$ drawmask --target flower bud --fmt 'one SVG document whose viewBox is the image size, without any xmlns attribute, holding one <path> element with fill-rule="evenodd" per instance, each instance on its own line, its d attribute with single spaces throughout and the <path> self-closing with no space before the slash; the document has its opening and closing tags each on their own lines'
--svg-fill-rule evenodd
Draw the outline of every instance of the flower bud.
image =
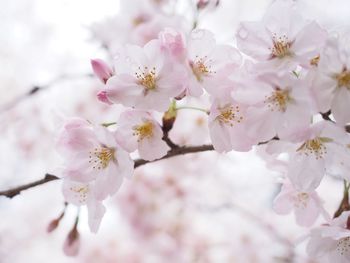
<svg viewBox="0 0 350 263">
<path fill-rule="evenodd" d="M 64 253 L 68 256 L 77 256 L 79 252 L 80 244 L 80 236 L 76 225 L 75 225 L 66 238 L 65 243 L 64 241 L 63 249 Z"/>
<path fill-rule="evenodd" d="M 113 75 L 113 71 L 112 70 L 103 60 L 99 59 L 92 59 L 91 62 L 92 68 L 96 76 L 104 83 L 106 83 L 109 78 Z"/>
<path fill-rule="evenodd" d="M 100 91 L 97 95 L 98 100 L 109 105 L 110 105 L 114 104 L 109 100 L 107 96 L 107 92 L 103 90 L 104 91 Z"/>
</svg>

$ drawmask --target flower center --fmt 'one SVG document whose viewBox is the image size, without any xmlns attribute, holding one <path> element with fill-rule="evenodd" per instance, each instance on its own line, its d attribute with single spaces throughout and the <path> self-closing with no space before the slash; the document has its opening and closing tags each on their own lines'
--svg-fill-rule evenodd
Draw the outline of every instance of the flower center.
<svg viewBox="0 0 350 263">
<path fill-rule="evenodd" d="M 107 168 L 107 167 L 111 161 L 115 160 L 115 149 L 111 148 L 103 147 L 99 148 L 96 148 L 92 151 L 88 152 L 90 153 L 89 158 L 90 159 L 89 162 L 90 163 L 93 165 L 93 169 L 97 169 L 99 170 Z"/>
<path fill-rule="evenodd" d="M 148 121 L 146 121 L 146 122 L 133 128 L 134 132 L 133 134 L 134 136 L 138 136 L 138 142 L 139 142 L 146 138 L 151 138 L 149 137 L 153 136 L 153 123 Z"/>
<path fill-rule="evenodd" d="M 316 56 L 310 60 L 310 65 L 315 66 L 317 67 L 320 60 L 320 55 L 318 55 Z"/>
<path fill-rule="evenodd" d="M 76 186 L 70 187 L 70 190 L 74 192 L 75 197 L 79 200 L 80 203 L 85 203 L 87 199 L 87 197 L 89 190 L 89 186 L 87 185 L 83 185 L 85 186 Z"/>
<path fill-rule="evenodd" d="M 350 237 L 347 237 L 343 238 L 337 241 L 337 243 L 336 248 L 338 252 L 342 255 L 344 255 L 344 254 L 349 252 L 350 250 Z"/>
<path fill-rule="evenodd" d="M 309 194 L 304 192 L 300 192 L 302 193 L 298 193 L 295 197 L 294 195 L 292 198 L 294 202 L 294 207 L 299 208 L 305 209 L 307 207 L 307 203 L 309 199 Z"/>
<path fill-rule="evenodd" d="M 276 58 L 275 57 L 279 58 L 283 58 L 287 56 L 292 56 L 291 49 L 290 51 L 291 43 L 290 41 L 289 41 L 287 36 L 285 35 L 282 36 L 277 38 L 276 34 L 273 34 L 272 41 L 273 39 L 273 46 L 272 48 L 268 48 L 271 50 L 272 58 Z"/>
<path fill-rule="evenodd" d="M 336 79 L 338 83 L 338 87 L 345 87 L 350 90 L 350 71 L 349 71 L 346 69 L 344 69 L 343 72 L 337 75 L 336 74 Z"/>
<path fill-rule="evenodd" d="M 192 61 L 189 62 L 191 68 L 193 73 L 198 81 L 200 82 L 202 81 L 204 76 L 208 76 L 208 74 L 214 73 L 216 73 L 211 71 L 211 66 L 207 66 L 205 63 L 205 61 L 207 58 L 207 56 L 204 56 L 204 58 L 199 58 L 197 54 L 194 62 Z M 211 60 L 208 61 L 211 62 Z"/>
<path fill-rule="evenodd" d="M 239 106 L 235 106 L 235 107 L 231 105 L 232 106 L 227 106 L 221 109 L 220 110 L 220 115 L 217 116 L 218 121 L 222 124 L 224 124 L 228 125 L 232 127 L 234 124 L 234 122 L 240 123 L 243 119 L 243 117 L 238 115 L 240 111 Z"/>
<path fill-rule="evenodd" d="M 297 151 L 302 151 L 306 156 L 313 155 L 315 156 L 317 160 L 323 158 L 326 153 L 327 153 L 327 149 L 325 145 L 325 143 L 332 141 L 330 140 L 332 139 L 322 137 L 318 137 L 314 139 L 312 139 L 307 141 L 298 148 Z"/>
<path fill-rule="evenodd" d="M 276 88 L 276 90 L 270 96 L 266 96 L 264 103 L 267 103 L 267 106 L 271 109 L 269 110 L 273 111 L 276 109 L 279 111 L 284 112 L 286 111 L 287 105 L 288 103 L 292 101 L 292 98 L 290 97 L 289 90 L 281 90 L 280 88 Z"/>
<path fill-rule="evenodd" d="M 143 71 L 142 71 L 140 66 L 139 68 L 140 72 L 135 72 L 135 75 L 138 80 L 139 84 L 143 86 L 145 89 L 145 93 L 149 92 L 147 91 L 155 90 L 156 88 L 156 69 L 154 66 L 150 71 L 147 66 L 145 66 Z"/>
</svg>

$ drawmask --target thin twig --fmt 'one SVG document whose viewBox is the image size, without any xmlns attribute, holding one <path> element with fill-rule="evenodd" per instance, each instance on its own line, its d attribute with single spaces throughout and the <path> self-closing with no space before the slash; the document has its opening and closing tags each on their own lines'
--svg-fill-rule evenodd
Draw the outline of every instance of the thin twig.
<svg viewBox="0 0 350 263">
<path fill-rule="evenodd" d="M 183 147 L 178 146 L 170 150 L 166 155 L 159 159 L 151 161 L 147 161 L 142 159 L 136 159 L 134 162 L 134 167 L 136 168 L 143 165 L 157 161 L 177 156 L 182 155 L 193 153 L 208 151 L 214 150 L 213 146 L 211 145 L 202 145 L 200 146 L 181 146 Z M 0 196 L 5 196 L 9 198 L 13 198 L 15 196 L 19 194 L 23 191 L 49 182 L 52 181 L 60 179 L 60 178 L 54 175 L 50 174 L 46 174 L 45 177 L 39 180 L 26 184 L 10 189 L 4 191 L 0 191 Z"/>
<path fill-rule="evenodd" d="M 56 78 L 44 85 L 35 85 L 30 88 L 27 92 L 16 97 L 9 102 L 4 104 L 0 106 L 0 114 L 5 112 L 13 108 L 25 99 L 37 94 L 41 91 L 45 90 L 58 83 L 62 81 L 70 80 L 83 77 L 91 77 L 94 75 L 90 74 L 86 74 L 84 75 L 63 75 Z"/>
</svg>

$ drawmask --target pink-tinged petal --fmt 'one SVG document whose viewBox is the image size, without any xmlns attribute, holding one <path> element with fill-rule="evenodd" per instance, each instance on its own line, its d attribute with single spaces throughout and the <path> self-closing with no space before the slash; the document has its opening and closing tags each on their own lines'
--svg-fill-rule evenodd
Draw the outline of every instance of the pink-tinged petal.
<svg viewBox="0 0 350 263">
<path fill-rule="evenodd" d="M 126 106 L 131 106 L 129 107 L 135 106 L 135 98 L 138 98 L 144 96 L 144 88 L 138 84 L 134 76 L 123 74 L 118 74 L 117 76 L 113 76 L 107 81 L 106 88 L 106 94 L 108 98 L 111 102 L 116 103 L 116 104 L 121 103 Z"/>
<path fill-rule="evenodd" d="M 311 196 L 310 195 L 309 200 L 306 201 L 306 207 L 302 204 L 301 204 L 295 208 L 295 215 L 297 224 L 301 226 L 308 227 L 312 226 L 315 222 L 320 214 L 321 208 L 320 210 L 320 206 Z"/>
<path fill-rule="evenodd" d="M 290 191 L 286 191 L 282 188 L 281 192 L 278 194 L 274 200 L 273 205 L 273 210 L 278 214 L 285 215 L 291 212 L 293 208 L 293 204 L 291 200 L 291 193 Z"/>
<path fill-rule="evenodd" d="M 103 60 L 99 59 L 92 59 L 91 62 L 92 68 L 96 76 L 104 83 L 106 83 L 109 78 L 113 75 L 113 71 L 112 70 Z"/>
<path fill-rule="evenodd" d="M 318 55 L 319 55 L 321 46 L 322 48 L 327 36 L 327 32 L 320 27 L 317 23 L 313 21 L 305 26 L 296 36 L 291 48 L 294 54 L 301 59 L 298 61 L 302 61 L 306 64 L 309 64 L 311 59 Z"/>
<path fill-rule="evenodd" d="M 91 232 L 96 233 L 97 233 L 102 219 L 106 211 L 106 209 L 104 205 L 100 202 L 93 200 L 92 200 L 87 204 L 88 212 L 88 221 L 89 227 Z"/>
<path fill-rule="evenodd" d="M 317 74 L 314 81 L 312 85 L 312 93 L 315 98 L 316 102 L 317 108 L 320 112 L 327 112 L 331 107 L 331 103 L 335 93 L 337 85 L 336 81 L 331 77 L 326 75 Z"/>
<path fill-rule="evenodd" d="M 333 100 L 331 106 L 331 110 L 334 117 L 337 122 L 338 125 L 344 125 L 350 122 L 350 91 L 348 88 L 344 87 L 339 87 L 336 92 Z"/>
<path fill-rule="evenodd" d="M 301 191 L 311 191 L 317 188 L 321 181 L 325 173 L 325 164 L 323 158 L 317 159 L 313 154 L 307 155 L 303 153 L 297 153 L 291 158 L 288 170 L 288 176 L 291 181 L 295 187 L 297 189 Z"/>
<path fill-rule="evenodd" d="M 215 150 L 221 153 L 223 152 L 227 152 L 232 150 L 231 140 L 230 135 L 228 130 L 225 126 L 220 124 L 219 122 L 214 120 L 209 125 L 209 131 L 211 139 L 212 142 Z"/>
<path fill-rule="evenodd" d="M 109 164 L 109 166 L 104 169 L 101 174 L 102 175 L 97 178 L 96 178 L 94 190 L 94 199 L 101 201 L 114 194 L 115 194 L 122 184 L 123 180 L 123 175 L 121 175 L 115 164 Z"/>
<path fill-rule="evenodd" d="M 271 51 L 270 49 L 273 45 L 272 38 L 270 34 L 261 23 L 255 22 L 242 22 L 239 26 L 236 34 L 237 40 L 237 45 L 239 49 L 246 54 L 256 59 L 261 60 L 268 60 L 271 56 Z"/>
<path fill-rule="evenodd" d="M 140 141 L 139 144 L 138 150 L 141 158 L 150 161 L 158 159 L 166 155 L 170 148 L 163 140 L 151 137 L 150 139 L 146 138 Z"/>
<path fill-rule="evenodd" d="M 250 107 L 247 111 L 246 120 L 247 118 L 247 122 L 246 129 L 247 127 L 248 136 L 257 140 L 261 142 L 267 141 L 276 136 L 276 126 L 280 123 L 281 119 L 281 114 L 278 112 L 273 112 L 267 107 L 262 108 L 254 107 Z"/>
<path fill-rule="evenodd" d="M 84 205 L 86 204 L 90 194 L 91 188 L 90 184 L 86 183 L 82 183 L 73 181 L 68 179 L 64 179 L 63 181 L 62 190 L 66 201 L 70 203 L 74 204 L 78 206 Z"/>
<path fill-rule="evenodd" d="M 335 248 L 335 243 L 333 239 L 329 238 L 323 238 L 318 234 L 314 234 L 316 235 L 312 235 L 310 240 L 308 244 L 306 249 L 308 254 L 311 256 L 316 257 L 321 257 L 328 253 L 333 249 Z"/>
<path fill-rule="evenodd" d="M 297 104 L 292 104 L 291 102 L 291 104 L 287 106 L 286 111 L 284 112 L 282 120 L 277 129 L 277 134 L 280 139 L 284 139 L 289 138 L 293 135 L 300 130 L 304 130 L 306 128 L 310 126 L 310 121 L 312 116 L 313 116 L 311 112 L 309 107 L 303 105 Z"/>
<path fill-rule="evenodd" d="M 149 42 L 144 46 L 144 52 L 148 59 L 148 64 L 149 64 L 153 66 L 149 68 L 155 67 L 156 68 L 156 72 L 163 68 L 164 64 L 164 57 L 161 53 L 161 46 L 159 40 L 153 40 Z"/>
<path fill-rule="evenodd" d="M 170 28 L 165 29 L 159 33 L 158 37 L 161 43 L 162 48 L 169 50 L 172 55 L 173 56 L 177 58 L 182 59 L 185 55 L 186 49 L 184 41 L 184 38 L 182 34 Z"/>
<path fill-rule="evenodd" d="M 329 76 L 333 76 L 337 73 L 342 72 L 344 64 L 341 57 L 338 47 L 338 39 L 334 38 L 330 38 L 326 43 L 326 44 L 322 52 L 320 57 L 320 61 L 318 67 L 320 71 L 324 74 Z"/>
<path fill-rule="evenodd" d="M 100 91 L 97 95 L 98 100 L 106 104 L 110 105 L 114 104 L 108 99 L 107 93 L 104 89 L 103 91 Z"/>
<path fill-rule="evenodd" d="M 121 149 L 119 149 L 117 153 L 117 168 L 120 174 L 124 177 L 129 179 L 133 176 L 134 168 L 134 161 L 131 159 L 129 154 L 123 150 Z"/>
<path fill-rule="evenodd" d="M 207 30 L 201 29 L 196 29 L 191 32 L 188 43 L 188 56 L 190 60 L 194 60 L 197 58 L 195 57 L 203 58 L 209 55 L 215 47 L 216 43 L 213 33 Z"/>
</svg>

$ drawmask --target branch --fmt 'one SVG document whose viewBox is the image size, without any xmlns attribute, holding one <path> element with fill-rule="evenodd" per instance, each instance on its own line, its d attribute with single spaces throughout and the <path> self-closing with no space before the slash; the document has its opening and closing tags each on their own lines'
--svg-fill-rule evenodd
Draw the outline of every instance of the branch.
<svg viewBox="0 0 350 263">
<path fill-rule="evenodd" d="M 159 159 L 151 161 L 147 161 L 142 159 L 136 159 L 134 162 L 134 168 L 136 168 L 143 165 L 161 160 L 181 155 L 185 155 L 185 154 L 201 152 L 214 150 L 213 146 L 211 145 L 203 145 L 199 146 L 180 146 L 182 147 L 177 146 L 177 147 L 170 150 L 166 155 Z M 52 181 L 60 179 L 60 178 L 54 175 L 50 174 L 45 174 L 45 178 L 26 184 L 7 190 L 3 191 L 0 191 L 0 196 L 5 196 L 9 198 L 13 198 L 15 196 L 19 194 L 23 191 L 49 182 Z"/>
<path fill-rule="evenodd" d="M 44 184 L 51 181 L 59 179 L 57 176 L 49 174 L 45 174 L 45 177 L 42 179 L 20 186 L 8 190 L 2 191 L 0 191 L 0 196 L 5 196 L 9 198 L 12 198 L 17 195 L 21 193 L 21 191 L 26 190 L 30 188 L 35 187 L 39 185 Z"/>
<path fill-rule="evenodd" d="M 80 75 L 62 75 L 52 80 L 46 84 L 41 86 L 37 85 L 32 86 L 28 91 L 22 94 L 15 98 L 11 101 L 0 106 L 0 114 L 5 112 L 13 108 L 21 102 L 26 99 L 32 96 L 37 94 L 41 91 L 45 90 L 58 83 L 63 81 L 81 78 L 82 77 L 93 77 L 93 75 L 91 74 L 84 74 Z"/>
</svg>

